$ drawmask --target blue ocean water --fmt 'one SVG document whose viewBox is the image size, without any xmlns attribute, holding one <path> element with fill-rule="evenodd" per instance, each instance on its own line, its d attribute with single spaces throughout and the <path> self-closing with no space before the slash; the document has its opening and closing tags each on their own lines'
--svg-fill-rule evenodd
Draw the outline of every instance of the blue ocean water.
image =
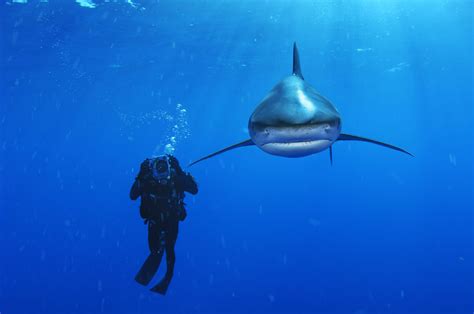
<svg viewBox="0 0 474 314">
<path fill-rule="evenodd" d="M 0 314 L 23 313 L 470 313 L 474 312 L 473 209 L 473 2 L 468 0 L 268 1 L 118 1 L 52 1 L 2 0 L 0 12 Z M 201 191 L 195 196 L 187 196 L 188 218 L 180 225 L 175 276 L 166 297 L 153 293 L 132 279 L 148 254 L 146 227 L 138 215 L 138 202 L 129 201 L 128 194 L 142 159 L 171 150 L 183 164 L 248 137 L 247 120 L 257 104 L 278 81 L 291 73 L 292 42 L 298 42 L 304 78 L 335 104 L 342 116 L 342 131 L 393 143 L 415 154 L 414 158 L 367 143 L 343 142 L 334 144 L 334 163 L 331 167 L 327 151 L 297 160 L 271 156 L 255 147 L 240 148 L 186 169 L 196 177 Z"/>
</svg>

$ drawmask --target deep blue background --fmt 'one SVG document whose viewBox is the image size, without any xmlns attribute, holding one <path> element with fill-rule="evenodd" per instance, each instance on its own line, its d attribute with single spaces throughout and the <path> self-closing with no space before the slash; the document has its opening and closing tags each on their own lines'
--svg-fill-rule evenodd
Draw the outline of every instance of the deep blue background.
<svg viewBox="0 0 474 314">
<path fill-rule="evenodd" d="M 0 313 L 22 313 L 473 313 L 473 206 L 473 1 L 440 1 L 149 1 L 132 6 L 124 2 L 97 2 L 97 8 L 85 8 L 71 1 L 12 3 L 2 0 L 0 11 Z M 147 254 L 146 229 L 138 216 L 138 205 L 127 198 L 139 163 L 170 135 L 165 121 L 155 120 L 125 124 L 121 116 L 137 117 L 159 110 L 174 114 L 178 102 L 187 110 L 190 136 L 178 140 L 176 155 L 184 164 L 205 154 L 247 138 L 246 121 L 256 105 L 276 82 L 290 73 L 292 41 L 298 42 L 304 78 L 335 104 L 343 116 L 343 131 L 386 141 L 406 148 L 417 157 L 413 158 L 366 143 L 337 143 L 334 147 L 334 166 L 330 167 L 328 152 L 300 159 L 284 159 L 265 154 L 254 146 L 236 150 L 189 168 L 200 183 L 200 194 L 187 198 L 189 217 L 182 225 L 177 245 L 176 275 L 166 298 L 152 293 L 132 280 Z"/>
</svg>

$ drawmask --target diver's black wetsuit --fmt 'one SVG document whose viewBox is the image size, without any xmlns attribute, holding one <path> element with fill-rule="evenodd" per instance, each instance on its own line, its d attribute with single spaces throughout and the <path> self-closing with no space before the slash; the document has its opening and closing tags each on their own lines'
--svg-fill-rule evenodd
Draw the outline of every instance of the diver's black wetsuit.
<svg viewBox="0 0 474 314">
<path fill-rule="evenodd" d="M 170 160 L 170 166 L 174 169 L 173 182 L 173 188 L 176 192 L 178 202 L 175 202 L 173 197 L 157 198 L 156 195 L 171 195 L 170 192 L 155 182 L 151 176 L 147 176 L 142 172 L 146 172 L 142 163 L 142 168 L 130 191 L 130 198 L 135 201 L 140 195 L 141 199 L 141 212 L 142 216 L 148 224 L 148 243 L 150 251 L 149 256 L 134 279 L 141 284 L 146 285 L 149 283 L 159 267 L 164 251 L 166 251 L 167 270 L 164 278 L 159 284 L 152 288 L 153 291 L 165 294 L 174 272 L 175 256 L 175 251 L 174 249 L 178 234 L 179 221 L 184 219 L 186 215 L 183 200 L 185 191 L 195 195 L 198 191 L 196 183 L 191 175 L 183 172 L 176 158 L 169 156 Z"/>
</svg>

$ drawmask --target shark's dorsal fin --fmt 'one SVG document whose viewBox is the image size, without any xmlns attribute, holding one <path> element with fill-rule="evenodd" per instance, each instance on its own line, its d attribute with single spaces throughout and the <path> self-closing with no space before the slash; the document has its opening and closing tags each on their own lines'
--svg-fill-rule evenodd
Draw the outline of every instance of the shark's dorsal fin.
<svg viewBox="0 0 474 314">
<path fill-rule="evenodd" d="M 292 74 L 304 80 L 304 78 L 302 74 L 300 65 L 298 49 L 297 50 L 296 42 L 294 43 L 293 52 L 293 70 Z"/>
</svg>

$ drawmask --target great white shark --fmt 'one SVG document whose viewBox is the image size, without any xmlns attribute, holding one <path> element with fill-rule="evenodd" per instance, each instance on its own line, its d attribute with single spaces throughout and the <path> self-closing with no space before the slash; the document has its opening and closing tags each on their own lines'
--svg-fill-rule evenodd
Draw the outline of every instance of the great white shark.
<svg viewBox="0 0 474 314">
<path fill-rule="evenodd" d="M 332 145 L 338 141 L 361 141 L 379 145 L 413 156 L 404 149 L 389 144 L 363 137 L 341 133 L 341 116 L 331 102 L 317 92 L 310 84 L 305 81 L 301 70 L 298 50 L 295 42 L 293 48 L 293 73 L 276 84 L 256 108 L 250 117 L 248 124 L 250 139 L 230 146 L 203 157 L 193 162 L 189 166 L 204 160 L 236 148 L 255 145 L 265 152 L 274 155 L 285 157 L 302 157 L 321 152 L 329 148 L 331 164 L 333 159 L 332 154 Z"/>
</svg>

